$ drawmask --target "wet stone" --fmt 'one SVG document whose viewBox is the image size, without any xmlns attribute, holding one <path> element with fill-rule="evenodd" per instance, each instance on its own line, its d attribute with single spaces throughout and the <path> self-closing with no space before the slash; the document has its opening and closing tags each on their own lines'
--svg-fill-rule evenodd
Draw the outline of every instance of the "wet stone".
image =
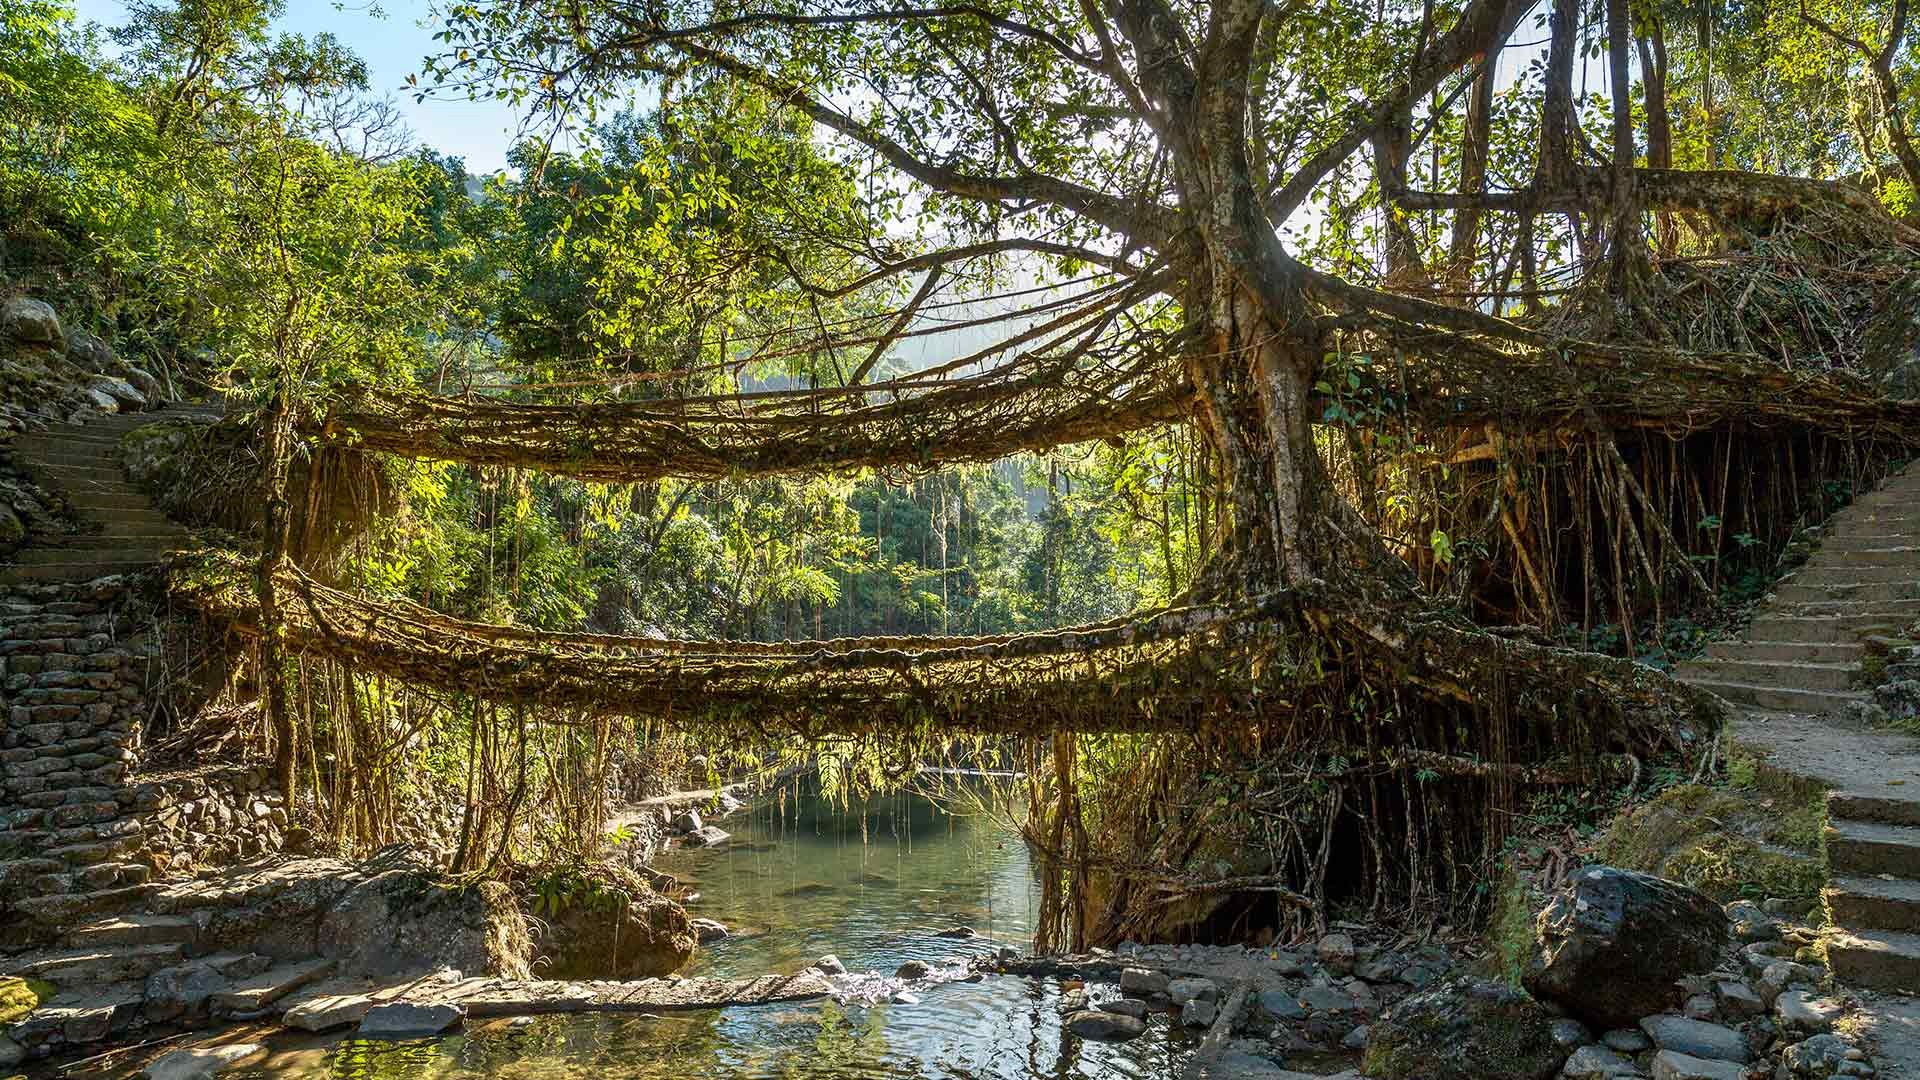
<svg viewBox="0 0 1920 1080">
<path fill-rule="evenodd" d="M 1146 1031 L 1146 1024 L 1141 1018 L 1106 1011 L 1086 1010 L 1070 1014 L 1064 1023 L 1067 1031 L 1081 1038 L 1099 1041 L 1123 1041 L 1138 1037 Z"/>
</svg>

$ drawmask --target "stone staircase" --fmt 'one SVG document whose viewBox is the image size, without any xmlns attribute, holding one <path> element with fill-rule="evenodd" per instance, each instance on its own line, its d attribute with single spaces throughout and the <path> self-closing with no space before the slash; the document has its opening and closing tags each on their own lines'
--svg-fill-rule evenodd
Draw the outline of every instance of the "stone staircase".
<svg viewBox="0 0 1920 1080">
<path fill-rule="evenodd" d="M 1829 882 L 1824 894 L 1831 924 L 1825 945 L 1830 969 L 1845 984 L 1879 990 L 1920 991 L 1920 739 L 1865 725 L 1853 704 L 1869 701 L 1862 674 L 1871 638 L 1898 634 L 1920 618 L 1920 467 L 1913 466 L 1834 516 L 1823 528 L 1820 546 L 1808 563 L 1778 586 L 1743 640 L 1714 643 L 1703 658 L 1680 666 L 1678 678 L 1720 696 L 1734 708 L 1734 741 L 1779 776 L 1826 792 L 1825 850 Z"/>
<path fill-rule="evenodd" d="M 216 418 L 219 411 L 206 407 L 176 406 L 153 412 L 100 415 L 86 422 L 57 425 L 16 437 L 12 446 L 12 462 L 49 488 L 63 493 L 81 520 L 84 531 L 70 535 L 33 537 L 28 546 L 17 552 L 11 565 L 0 565 L 0 585 L 30 582 L 76 582 L 146 569 L 187 537 L 186 530 L 166 518 L 124 474 L 118 450 L 122 437 L 138 427 L 172 420 Z"/>
</svg>

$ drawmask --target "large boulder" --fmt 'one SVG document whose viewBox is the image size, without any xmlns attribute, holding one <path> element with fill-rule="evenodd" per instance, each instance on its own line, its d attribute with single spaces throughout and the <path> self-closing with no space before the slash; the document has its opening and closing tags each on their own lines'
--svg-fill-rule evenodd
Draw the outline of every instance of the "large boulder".
<svg viewBox="0 0 1920 1080">
<path fill-rule="evenodd" d="M 58 344 L 62 339 L 61 325 L 53 308 L 45 302 L 24 297 L 13 297 L 0 304 L 0 334 L 22 342 L 41 345 Z"/>
<path fill-rule="evenodd" d="M 535 891 L 533 906 L 537 924 L 536 947 L 543 977 L 572 979 L 640 979 L 667 975 L 685 965 L 697 948 L 698 934 L 683 906 L 653 890 L 645 880 L 626 867 L 606 862 L 547 877 Z"/>
<path fill-rule="evenodd" d="M 1555 1041 L 1549 1014 L 1541 1005 L 1501 982 L 1489 980 L 1457 980 L 1401 1000 L 1370 1027 L 1363 1072 L 1376 1080 L 1480 1080 L 1490 1077 L 1542 1080 L 1556 1075 L 1568 1055 Z"/>
<path fill-rule="evenodd" d="M 1711 969 L 1728 938 L 1728 921 L 1719 904 L 1694 889 L 1649 875 L 1602 865 L 1581 869 L 1541 912 L 1536 923 L 1536 947 L 1522 981 L 1533 996 L 1556 1003 L 1598 1030 L 1628 1026 L 1666 1007 L 1678 977 Z"/>
<path fill-rule="evenodd" d="M 449 968 L 472 974 L 494 974 L 510 978 L 527 978 L 532 945 L 512 890 L 500 882 L 458 883 L 423 865 L 404 865 L 378 872 L 354 885 L 322 915 L 317 934 L 320 955 L 339 960 L 347 973 L 382 976 Z"/>
<path fill-rule="evenodd" d="M 67 356 L 74 364 L 87 371 L 105 373 L 113 372 L 117 365 L 117 359 L 111 347 L 102 338 L 83 330 L 75 330 L 70 333 L 67 344 Z"/>
</svg>

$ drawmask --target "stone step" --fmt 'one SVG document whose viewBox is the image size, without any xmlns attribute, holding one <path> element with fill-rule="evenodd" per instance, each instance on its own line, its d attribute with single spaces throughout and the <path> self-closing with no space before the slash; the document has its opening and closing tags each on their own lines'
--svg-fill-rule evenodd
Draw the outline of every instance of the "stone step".
<svg viewBox="0 0 1920 1080">
<path fill-rule="evenodd" d="M 1902 599 L 1889 601 L 1861 601 L 1827 600 L 1803 602 L 1786 602 L 1775 605 L 1773 610 L 1781 614 L 1813 617 L 1828 615 L 1854 620 L 1873 620 L 1903 625 L 1920 617 L 1920 599 Z"/>
<path fill-rule="evenodd" d="M 1826 951 L 1829 968 L 1837 980 L 1850 986 L 1884 990 L 1911 990 L 1920 987 L 1920 935 L 1896 931 L 1850 930 L 1835 929 L 1826 939 Z"/>
<path fill-rule="evenodd" d="M 1826 585 L 1789 583 L 1780 585 L 1775 591 L 1774 600 L 1781 604 L 1800 604 L 1836 601 L 1890 603 L 1914 598 L 1919 589 L 1911 582 L 1862 582 L 1864 583 Z"/>
<path fill-rule="evenodd" d="M 1808 642 L 1854 644 L 1859 642 L 1861 622 L 1834 616 L 1814 617 L 1776 614 L 1766 614 L 1755 618 L 1749 628 L 1747 638 L 1748 642 Z"/>
<path fill-rule="evenodd" d="M 1857 665 L 1866 655 L 1865 646 L 1857 642 L 1781 641 L 1732 641 L 1711 643 L 1705 652 L 1708 658 L 1745 661 L 1775 661 Z"/>
<path fill-rule="evenodd" d="M 1841 586 L 1870 583 L 1895 584 L 1920 584 L 1920 563 L 1905 565 L 1873 564 L 1847 558 L 1834 560 L 1817 560 L 1785 580 L 1783 584 L 1826 586 Z"/>
<path fill-rule="evenodd" d="M 130 482 L 119 465 L 101 455 L 81 455 L 65 454 L 59 459 L 39 458 L 25 461 L 26 468 L 44 479 L 65 487 L 81 486 L 104 487 L 138 491 L 138 487 Z"/>
<path fill-rule="evenodd" d="M 1837 876 L 1822 892 L 1833 925 L 1855 930 L 1887 930 L 1909 933 L 1920 931 L 1920 881 L 1902 877 L 1856 876 Z"/>
<path fill-rule="evenodd" d="M 1920 791 L 1912 797 L 1897 797 L 1881 793 L 1848 791 L 1831 791 L 1825 796 L 1829 819 L 1861 821 L 1920 826 Z"/>
<path fill-rule="evenodd" d="M 1863 694 L 1776 687 L 1682 676 L 1680 680 L 1715 694 L 1734 706 L 1745 706 L 1760 710 L 1809 714 L 1821 714 L 1835 711 L 1848 702 L 1863 699 Z"/>
<path fill-rule="evenodd" d="M 111 541 L 99 540 L 56 547 L 32 547 L 17 553 L 15 566 L 52 566 L 96 563 L 101 562 L 155 562 L 172 548 L 156 540 L 143 544 L 127 540 L 116 539 Z"/>
<path fill-rule="evenodd" d="M 1892 874 L 1896 876 L 1920 876 L 1920 826 L 1849 820 L 1829 821 L 1825 834 L 1828 862 L 1833 873 L 1852 875 Z"/>
<path fill-rule="evenodd" d="M 1829 537 L 1822 541 L 1813 559 L 1814 563 L 1829 561 L 1838 556 L 1851 565 L 1856 558 L 1864 559 L 1859 565 L 1887 564 L 1904 565 L 1907 561 L 1920 556 L 1920 533 L 1881 541 L 1858 537 Z"/>
<path fill-rule="evenodd" d="M 90 535 L 105 537 L 133 535 L 185 535 L 187 530 L 156 509 L 136 509 L 122 511 L 103 521 L 99 531 Z"/>
<path fill-rule="evenodd" d="M 0 968 L 0 973 L 42 979 L 58 986 L 97 987 L 145 978 L 157 970 L 180 962 L 184 957 L 184 948 L 179 942 L 66 950 L 27 954 L 7 960 Z"/>
<path fill-rule="evenodd" d="M 213 995 L 211 1001 L 213 1008 L 232 1014 L 244 1014 L 257 1012 L 273 1002 L 325 976 L 336 965 L 333 959 L 317 958 L 277 965 L 257 975 L 240 980 L 228 988 Z"/>
<path fill-rule="evenodd" d="M 62 937 L 67 947 L 95 949 L 106 946 L 174 944 L 190 947 L 197 937 L 197 925 L 191 917 L 137 913 L 111 916 L 76 927 Z"/>
<path fill-rule="evenodd" d="M 140 1021 L 143 996 L 138 987 L 124 985 L 72 997 L 64 993 L 6 1029 L 5 1033 L 23 1045 L 44 1043 L 56 1034 L 67 1043 L 85 1045 L 113 1039 L 125 1033 Z"/>
<path fill-rule="evenodd" d="M 1920 546 L 1865 546 L 1861 545 L 1843 546 L 1835 544 L 1821 547 L 1821 554 L 1816 556 L 1809 568 L 1829 563 L 1837 563 L 1847 568 L 1903 569 L 1920 574 Z"/>
<path fill-rule="evenodd" d="M 68 502 L 75 510 L 85 513 L 100 511 L 143 510 L 153 509 L 152 503 L 145 495 L 133 490 L 116 492 L 84 491 L 68 492 Z"/>
<path fill-rule="evenodd" d="M 12 905 L 18 913 L 43 924 L 67 925 L 79 919 L 132 909 L 142 904 L 159 889 L 158 885 L 149 883 L 99 891 L 52 896 L 20 899 Z"/>
<path fill-rule="evenodd" d="M 0 567 L 0 584 L 12 585 L 53 582 L 84 582 L 110 576 L 137 573 L 151 569 L 155 564 L 149 560 L 140 562 L 82 564 L 61 566 Z"/>
<path fill-rule="evenodd" d="M 1857 675 L 1855 666 L 1844 663 L 1812 663 L 1791 661 L 1713 659 L 1687 662 L 1676 673 L 1677 677 L 1690 682 L 1704 681 L 1745 684 L 1758 686 L 1826 691 L 1844 691 L 1850 688 Z"/>
</svg>

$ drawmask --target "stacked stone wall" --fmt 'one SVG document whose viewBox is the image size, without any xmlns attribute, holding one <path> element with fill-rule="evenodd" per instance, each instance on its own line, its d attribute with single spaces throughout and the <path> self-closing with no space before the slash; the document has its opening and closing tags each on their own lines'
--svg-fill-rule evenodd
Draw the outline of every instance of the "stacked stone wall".
<svg viewBox="0 0 1920 1080">
<path fill-rule="evenodd" d="M 149 880 L 152 868 L 143 816 L 157 802 L 158 792 L 127 782 L 140 750 L 155 649 L 133 622 L 139 606 L 137 584 L 125 579 L 105 579 L 83 585 L 14 586 L 0 592 L 0 911 L 6 912 L 3 944 L 30 944 L 75 916 L 114 906 Z"/>
</svg>

